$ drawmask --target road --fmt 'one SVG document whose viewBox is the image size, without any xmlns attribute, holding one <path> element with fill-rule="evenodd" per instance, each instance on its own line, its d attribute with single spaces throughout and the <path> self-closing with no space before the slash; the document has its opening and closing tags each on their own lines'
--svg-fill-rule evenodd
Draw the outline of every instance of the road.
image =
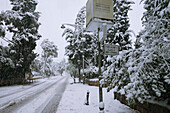
<svg viewBox="0 0 170 113">
<path fill-rule="evenodd" d="M 0 95 L 0 113 L 56 113 L 57 108 L 63 93 L 68 82 L 68 76 L 62 76 L 64 77 L 50 79 L 40 83 L 35 84 L 30 87 L 31 86 L 22 86 L 25 88 L 18 88 L 18 89 L 13 91 L 9 91 L 9 93 L 5 93 Z M 9 87 L 5 88 L 8 89 L 8 88 Z M 12 89 L 11 87 L 10 89 Z"/>
</svg>

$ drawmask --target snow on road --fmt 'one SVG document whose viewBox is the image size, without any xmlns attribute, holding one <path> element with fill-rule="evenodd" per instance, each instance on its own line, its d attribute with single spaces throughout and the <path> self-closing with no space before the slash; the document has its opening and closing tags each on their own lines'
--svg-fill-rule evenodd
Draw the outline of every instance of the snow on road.
<svg viewBox="0 0 170 113">
<path fill-rule="evenodd" d="M 6 97 L 6 96 L 17 93 L 18 92 L 20 92 L 33 87 L 40 84 L 44 83 L 47 79 L 48 78 L 43 78 L 45 79 L 40 79 L 35 82 L 34 84 L 28 85 L 23 85 L 9 86 L 0 87 L 0 98 Z"/>
<path fill-rule="evenodd" d="M 81 84 L 69 84 L 66 89 L 61 100 L 56 113 L 97 113 L 99 112 L 98 103 L 98 87 L 85 85 Z M 136 111 L 132 109 L 125 105 L 121 104 L 118 100 L 114 100 L 114 96 L 112 91 L 111 90 L 108 94 L 106 88 L 103 88 L 104 99 L 105 107 L 105 113 L 136 113 Z M 86 94 L 88 89 L 89 92 L 90 90 L 90 94 L 89 105 L 84 105 Z"/>
<path fill-rule="evenodd" d="M 98 87 L 90 86 L 81 84 L 70 84 L 71 82 L 72 83 L 72 79 L 69 79 L 70 83 L 67 86 L 68 76 L 69 75 L 67 75 L 62 77 L 60 76 L 54 77 L 47 79 L 41 79 L 31 85 L 22 85 L 6 87 L 0 87 L 0 113 L 56 113 L 97 113 L 99 112 L 98 105 Z M 118 101 L 114 99 L 113 93 L 112 91 L 108 93 L 107 92 L 105 88 L 103 89 L 105 108 L 105 113 L 136 113 L 136 111 L 122 104 Z M 90 94 L 89 105 L 84 105 L 85 100 L 87 91 L 90 91 Z M 66 85 L 67 87 L 65 91 L 65 89 Z"/>
<path fill-rule="evenodd" d="M 50 100 L 56 93 L 56 89 L 60 88 L 60 85 L 66 82 L 67 78 L 66 76 L 62 77 L 60 76 L 56 76 L 58 77 L 52 77 L 48 79 L 41 79 L 35 83 L 31 85 L 21 86 L 23 85 L 16 86 L 4 87 L 0 87 L 0 113 L 2 112 L 5 113 L 11 112 L 12 113 L 34 113 L 35 111 L 39 110 L 38 113 L 41 109 L 41 112 L 48 104 Z"/>
<path fill-rule="evenodd" d="M 66 78 L 61 80 L 60 80 L 57 85 L 53 85 L 52 87 L 47 90 L 46 90 L 38 96 L 35 98 L 30 102 L 25 105 L 15 112 L 18 113 L 41 113 L 45 110 L 44 109 L 52 99 L 56 93 L 56 92 L 58 93 L 62 93 L 58 90 L 61 89 L 63 83 L 65 83 Z M 51 110 L 50 108 L 52 107 L 50 105 L 49 108 L 45 108 L 48 109 L 46 110 L 47 112 L 45 113 L 48 113 L 48 110 Z M 55 101 L 57 101 L 56 99 Z"/>
</svg>

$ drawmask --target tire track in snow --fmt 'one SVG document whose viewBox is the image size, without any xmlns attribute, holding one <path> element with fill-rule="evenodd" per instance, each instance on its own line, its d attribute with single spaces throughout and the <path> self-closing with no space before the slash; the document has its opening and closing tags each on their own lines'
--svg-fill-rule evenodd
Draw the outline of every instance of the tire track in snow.
<svg viewBox="0 0 170 113">
<path fill-rule="evenodd" d="M 43 110 L 43 111 L 40 112 L 43 113 L 56 113 L 57 109 L 63 94 L 68 83 L 68 76 L 66 79 L 57 86 L 55 90 L 56 92 L 52 98 L 50 100 L 46 106 Z M 40 111 L 38 111 L 33 112 L 36 113 Z"/>
<path fill-rule="evenodd" d="M 43 84 L 45 81 L 43 82 L 39 82 L 41 83 L 34 84 L 27 88 L 26 87 L 23 89 L 18 90 L 4 95 L 1 95 L 0 98 L 3 98 L 11 95 L 25 91 L 32 88 L 36 86 L 39 85 Z M 32 87 L 32 86 L 33 86 L 33 87 Z"/>
<path fill-rule="evenodd" d="M 17 98 L 15 98 L 11 100 L 8 102 L 7 102 L 1 106 L 0 105 L 1 109 L 0 107 L 0 113 L 13 113 L 13 110 L 14 112 L 17 108 L 22 106 L 32 100 L 38 95 L 42 93 L 44 91 L 56 84 L 63 79 L 65 78 L 60 78 L 60 79 L 50 84 L 51 85 L 45 84 L 46 86 L 43 87 L 43 89 L 38 89 L 40 90 L 36 92 L 32 92 L 32 94 L 27 95 L 29 94 L 27 94 L 20 96 Z M 41 86 L 40 88 L 42 88 Z"/>
</svg>

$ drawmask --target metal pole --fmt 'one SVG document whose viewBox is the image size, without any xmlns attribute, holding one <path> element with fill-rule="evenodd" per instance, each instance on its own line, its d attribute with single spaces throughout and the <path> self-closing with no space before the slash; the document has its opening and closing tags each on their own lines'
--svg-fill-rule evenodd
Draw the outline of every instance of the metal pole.
<svg viewBox="0 0 170 113">
<path fill-rule="evenodd" d="M 85 80 L 84 69 L 84 55 L 82 56 L 83 58 L 83 84 L 85 84 Z"/>
<path fill-rule="evenodd" d="M 80 60 L 78 60 L 78 73 L 79 79 L 79 83 L 81 83 L 80 76 Z"/>
<path fill-rule="evenodd" d="M 78 67 L 78 71 L 79 77 L 79 83 L 81 83 L 80 72 L 80 67 Z M 80 65 L 79 64 L 79 66 L 80 66 Z"/>
<path fill-rule="evenodd" d="M 83 56 L 83 76 L 84 74 L 84 54 Z"/>
<path fill-rule="evenodd" d="M 99 71 L 98 69 L 99 80 L 99 102 L 103 102 L 103 97 L 102 90 L 102 86 L 100 84 L 100 80 L 102 79 L 101 72 L 101 54 L 100 45 L 99 34 L 100 28 L 98 28 L 98 50 L 99 54 L 98 61 L 99 65 L 98 63 Z"/>
</svg>

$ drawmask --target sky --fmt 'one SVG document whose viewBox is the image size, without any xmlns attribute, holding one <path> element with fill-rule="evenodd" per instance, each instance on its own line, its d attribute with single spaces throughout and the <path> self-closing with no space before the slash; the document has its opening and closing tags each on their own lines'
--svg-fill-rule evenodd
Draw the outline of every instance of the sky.
<svg viewBox="0 0 170 113">
<path fill-rule="evenodd" d="M 35 51 L 40 54 L 41 54 L 42 50 L 40 46 L 41 42 L 45 39 L 49 39 L 49 41 L 53 41 L 58 47 L 58 57 L 55 61 L 59 62 L 65 58 L 67 57 L 65 56 L 64 55 L 65 51 L 65 47 L 67 44 L 64 37 L 62 37 L 62 33 L 65 31 L 62 29 L 61 30 L 61 25 L 64 23 L 74 24 L 77 14 L 82 7 L 86 5 L 87 0 L 37 0 L 38 2 L 37 9 L 35 10 L 41 12 L 41 16 L 39 20 L 41 24 L 40 29 L 39 27 L 39 32 L 42 36 L 42 38 L 36 43 L 38 44 Z M 135 3 L 132 7 L 133 10 L 129 12 L 130 24 L 130 29 L 134 31 L 136 35 L 142 28 L 141 19 L 143 11 L 143 6 L 140 4 L 140 0 L 133 0 Z M 10 5 L 9 0 L 0 0 L 0 11 L 10 9 Z M 133 41 L 135 40 L 134 36 L 133 38 L 132 36 Z M 5 43 L 0 40 L 1 41 L 0 43 Z M 73 28 L 69 26 L 68 26 L 66 27 Z"/>
</svg>

